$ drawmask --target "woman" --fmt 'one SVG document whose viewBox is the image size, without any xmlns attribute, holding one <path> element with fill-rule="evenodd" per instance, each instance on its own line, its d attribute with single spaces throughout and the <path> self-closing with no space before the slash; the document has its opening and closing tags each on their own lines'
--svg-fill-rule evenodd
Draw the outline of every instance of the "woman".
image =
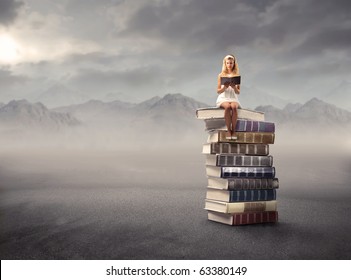
<svg viewBox="0 0 351 280">
<path fill-rule="evenodd" d="M 238 114 L 236 109 L 241 108 L 241 106 L 237 96 L 240 92 L 240 84 L 227 83 L 221 86 L 221 77 L 232 77 L 239 76 L 239 68 L 236 59 L 233 55 L 228 55 L 223 58 L 222 72 L 218 76 L 218 83 L 217 92 L 219 95 L 216 102 L 217 107 L 221 107 L 225 110 L 224 114 L 227 130 L 226 139 L 231 139 L 236 140 L 237 138 L 235 128 L 236 130 L 236 123 Z"/>
</svg>

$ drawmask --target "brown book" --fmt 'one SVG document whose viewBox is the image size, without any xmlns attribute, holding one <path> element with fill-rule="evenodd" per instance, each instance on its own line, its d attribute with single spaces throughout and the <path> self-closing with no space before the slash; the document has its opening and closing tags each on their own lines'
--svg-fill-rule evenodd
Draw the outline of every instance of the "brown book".
<svg viewBox="0 0 351 280">
<path fill-rule="evenodd" d="M 243 213 L 226 214 L 210 211 L 208 211 L 208 220 L 230 225 L 244 225 L 248 224 L 269 223 L 274 223 L 278 221 L 278 212 L 276 211 L 265 211 L 261 212 Z"/>
<path fill-rule="evenodd" d="M 237 138 L 236 140 L 228 139 L 226 139 L 226 131 L 217 131 L 215 132 L 210 134 L 207 141 L 208 143 L 219 142 L 240 143 L 248 143 L 269 144 L 273 144 L 275 139 L 275 133 L 263 132 L 236 132 Z"/>
<path fill-rule="evenodd" d="M 219 143 L 213 142 L 215 143 L 207 143 L 203 145 L 203 148 L 202 153 L 205 154 L 236 154 L 257 155 L 268 155 L 269 153 L 269 145 L 265 144 L 250 144 L 228 143 Z"/>
</svg>

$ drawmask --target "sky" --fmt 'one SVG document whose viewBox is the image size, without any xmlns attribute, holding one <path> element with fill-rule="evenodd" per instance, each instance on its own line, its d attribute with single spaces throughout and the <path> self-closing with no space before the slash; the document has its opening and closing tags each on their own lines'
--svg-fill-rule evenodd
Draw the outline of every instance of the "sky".
<svg viewBox="0 0 351 280">
<path fill-rule="evenodd" d="M 76 103 L 93 99 L 108 101 L 117 99 L 130 102 L 139 102 L 157 95 L 162 96 L 168 93 L 181 93 L 201 101 L 216 100 L 217 76 L 221 69 L 223 57 L 230 52 L 237 57 L 242 78 L 242 95 L 259 92 L 292 102 L 305 102 L 313 97 L 327 97 L 332 100 L 335 92 L 350 105 L 351 99 L 351 2 L 347 0 L 235 0 L 158 0 L 150 1 L 98 0 L 0 0 L 0 102 L 7 102 L 13 99 L 26 99 L 30 101 L 45 101 L 52 107 L 61 105 L 65 102 Z"/>
</svg>

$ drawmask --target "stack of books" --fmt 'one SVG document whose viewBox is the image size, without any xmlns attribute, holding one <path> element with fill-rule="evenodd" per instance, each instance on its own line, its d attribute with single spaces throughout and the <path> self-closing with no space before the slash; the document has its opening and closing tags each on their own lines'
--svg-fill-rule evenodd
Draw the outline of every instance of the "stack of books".
<svg viewBox="0 0 351 280">
<path fill-rule="evenodd" d="M 205 204 L 205 208 L 208 212 L 208 220 L 231 225 L 238 225 L 277 222 L 278 218 L 276 190 L 279 186 L 279 182 L 275 175 L 275 167 L 273 167 L 273 158 L 269 153 L 269 144 L 274 144 L 275 134 L 275 123 L 264 121 L 264 113 L 245 109 L 238 109 L 238 119 L 236 125 L 237 140 L 226 140 L 226 128 L 224 116 L 224 109 L 211 107 L 198 109 L 196 113 L 197 118 L 205 121 L 206 130 L 209 134 L 207 143 L 203 145 L 203 152 L 206 156 L 206 171 L 208 182 Z"/>
</svg>

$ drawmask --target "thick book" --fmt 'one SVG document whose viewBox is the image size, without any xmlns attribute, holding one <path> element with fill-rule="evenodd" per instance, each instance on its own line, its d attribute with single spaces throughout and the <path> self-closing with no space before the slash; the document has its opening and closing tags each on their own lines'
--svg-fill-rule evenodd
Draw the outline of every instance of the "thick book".
<svg viewBox="0 0 351 280">
<path fill-rule="evenodd" d="M 256 155 L 268 155 L 269 153 L 269 145 L 265 144 L 251 144 L 229 143 L 221 143 L 215 142 L 213 143 L 207 143 L 203 145 L 203 148 L 202 153 L 205 154 L 235 154 Z"/>
<path fill-rule="evenodd" d="M 216 142 L 220 142 L 247 143 L 268 144 L 273 144 L 275 139 L 275 133 L 265 132 L 236 132 L 237 138 L 236 140 L 230 139 L 226 139 L 226 131 L 217 131 L 209 134 L 207 142 L 209 143 Z"/>
<path fill-rule="evenodd" d="M 208 107 L 206 108 L 200 108 L 196 110 L 196 115 L 197 119 L 203 119 L 220 118 L 224 118 L 224 110 L 223 108 L 213 107 Z M 237 109 L 238 115 L 238 119 L 244 119 L 260 121 L 264 121 L 264 113 L 262 112 L 256 111 L 254 110 L 244 109 L 240 108 L 242 109 Z"/>
<path fill-rule="evenodd" d="M 278 211 L 266 211 L 246 213 L 235 213 L 229 214 L 221 213 L 210 211 L 208 211 L 208 220 L 209 220 L 229 225 L 245 225 L 250 224 L 269 223 L 273 223 L 278 222 Z"/>
<path fill-rule="evenodd" d="M 210 199 L 215 200 L 227 202 L 237 202 L 258 201 L 265 201 L 276 200 L 276 189 L 258 190 L 223 190 L 208 188 L 207 191 L 206 195 L 206 199 Z"/>
<path fill-rule="evenodd" d="M 259 179 L 253 178 L 228 178 L 226 179 L 224 178 L 208 177 L 208 187 L 212 188 L 228 190 L 244 190 L 267 189 L 275 189 L 279 188 L 279 182 L 278 178 L 257 178 Z"/>
<path fill-rule="evenodd" d="M 274 178 L 275 176 L 275 168 L 273 167 L 232 167 L 210 166 L 206 166 L 206 172 L 207 176 L 213 177 L 224 178 L 231 178 L 235 177 L 240 178 Z"/>
<path fill-rule="evenodd" d="M 236 76 L 232 77 L 221 77 L 220 79 L 221 81 L 221 85 L 225 85 L 227 83 L 232 83 L 236 85 L 240 85 L 241 83 L 241 76 Z"/>
<path fill-rule="evenodd" d="M 245 202 L 231 202 L 233 203 L 219 201 L 215 200 L 206 199 L 205 202 L 205 208 L 206 210 L 218 212 L 223 213 L 245 213 L 249 212 L 270 211 L 276 211 L 277 209 L 277 201 L 275 200 L 267 201 Z"/>
<path fill-rule="evenodd" d="M 206 165 L 219 166 L 264 166 L 269 167 L 273 165 L 273 157 L 271 156 L 262 156 L 244 155 L 222 154 L 210 154 L 206 155 Z"/>
<path fill-rule="evenodd" d="M 275 132 L 275 123 L 271 122 L 259 121 L 250 120 L 238 119 L 236 123 L 236 131 L 245 132 Z M 215 119 L 205 119 L 205 126 L 206 126 L 205 130 L 209 132 L 211 131 L 218 130 L 225 130 L 227 129 L 226 125 L 225 120 L 224 118 L 217 118 Z"/>
</svg>

